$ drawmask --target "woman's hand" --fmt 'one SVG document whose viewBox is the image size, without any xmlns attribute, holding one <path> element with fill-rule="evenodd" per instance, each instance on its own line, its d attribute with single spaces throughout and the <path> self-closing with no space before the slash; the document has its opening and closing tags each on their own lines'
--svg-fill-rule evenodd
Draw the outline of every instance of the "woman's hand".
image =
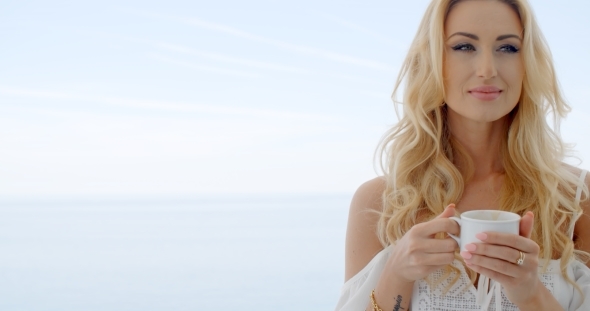
<svg viewBox="0 0 590 311">
<path fill-rule="evenodd" d="M 536 297 L 542 285 L 538 275 L 539 247 L 534 241 L 530 240 L 535 215 L 531 212 L 527 212 L 522 218 L 520 224 L 520 235 L 494 232 L 489 232 L 476 235 L 483 243 L 475 243 L 466 245 L 467 251 L 462 251 L 461 255 L 471 269 L 496 281 L 503 285 L 508 299 L 516 305 L 525 304 Z M 525 255 L 523 264 L 518 266 L 517 261 L 520 257 L 520 251 Z"/>
<path fill-rule="evenodd" d="M 389 258 L 387 263 L 392 270 L 393 275 L 403 282 L 412 283 L 418 279 L 422 279 L 431 273 L 453 262 L 455 250 L 458 246 L 455 240 L 450 238 L 440 239 L 434 238 L 435 234 L 442 232 L 454 234 L 459 234 L 460 228 L 458 224 L 449 218 L 455 214 L 454 204 L 450 204 L 443 212 L 433 220 L 415 225 L 398 241 Z"/>
</svg>

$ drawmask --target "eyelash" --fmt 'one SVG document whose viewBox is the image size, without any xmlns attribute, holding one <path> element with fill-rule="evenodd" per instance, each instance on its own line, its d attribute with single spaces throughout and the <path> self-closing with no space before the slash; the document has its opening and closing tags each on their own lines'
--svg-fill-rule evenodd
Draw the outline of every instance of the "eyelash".
<svg viewBox="0 0 590 311">
<path fill-rule="evenodd" d="M 451 48 L 455 51 L 464 52 L 470 52 L 475 51 L 474 45 L 462 43 L 457 45 Z M 518 53 L 519 49 L 516 47 L 512 45 L 508 44 L 504 45 L 503 45 L 498 49 L 505 53 L 510 54 Z M 467 48 L 469 49 L 464 49 Z"/>
</svg>

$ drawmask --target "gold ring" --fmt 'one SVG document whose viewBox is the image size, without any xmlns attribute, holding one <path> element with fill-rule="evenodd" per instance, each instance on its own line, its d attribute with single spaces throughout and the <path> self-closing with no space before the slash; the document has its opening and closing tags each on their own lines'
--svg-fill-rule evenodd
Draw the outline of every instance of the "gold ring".
<svg viewBox="0 0 590 311">
<path fill-rule="evenodd" d="M 525 254 L 521 251 L 519 251 L 520 255 L 517 261 L 516 262 L 517 265 L 523 265 L 525 257 Z"/>
</svg>

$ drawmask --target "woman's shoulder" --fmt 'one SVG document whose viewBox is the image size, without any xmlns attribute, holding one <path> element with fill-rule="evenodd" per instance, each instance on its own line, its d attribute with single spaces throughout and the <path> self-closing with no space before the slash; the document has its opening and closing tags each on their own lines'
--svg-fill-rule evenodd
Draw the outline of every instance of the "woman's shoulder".
<svg viewBox="0 0 590 311">
<path fill-rule="evenodd" d="M 569 175 L 569 179 L 573 184 L 574 188 L 576 191 L 576 196 L 575 200 L 579 202 L 581 194 L 589 187 L 590 183 L 590 174 L 588 174 L 588 170 L 565 163 L 561 163 L 561 168 Z M 582 200 L 582 207 L 586 206 L 590 208 L 590 200 Z"/>
<path fill-rule="evenodd" d="M 346 246 L 345 281 L 358 273 L 373 257 L 383 249 L 383 246 L 379 240 L 377 233 L 377 225 L 382 207 L 382 195 L 387 183 L 383 177 L 377 177 L 364 183 L 358 188 L 353 197 L 350 206 L 346 238 Z"/>
<path fill-rule="evenodd" d="M 359 186 L 354 195 L 352 201 L 351 207 L 364 208 L 369 208 L 375 210 L 380 210 L 382 203 L 382 194 L 385 189 L 386 185 L 386 181 L 384 177 L 380 176 L 365 182 Z M 356 202 L 359 206 L 354 206 Z"/>
<path fill-rule="evenodd" d="M 584 171 L 588 171 L 586 170 L 576 166 L 571 165 L 567 163 L 562 162 L 561 165 L 564 169 L 576 176 L 581 176 Z"/>
<path fill-rule="evenodd" d="M 590 243 L 586 242 L 590 240 L 590 201 L 587 196 L 587 190 L 590 184 L 590 174 L 587 174 L 587 170 L 567 164 L 563 164 L 563 167 L 569 172 L 574 175 L 577 181 L 575 198 L 575 202 L 579 202 L 582 215 L 575 215 L 576 221 L 574 224 L 573 233 L 573 237 L 576 249 L 588 252 L 590 252 Z M 570 228 L 570 235 L 571 233 L 571 226 Z"/>
<path fill-rule="evenodd" d="M 580 203 L 582 208 L 586 210 L 590 208 L 590 200 L 581 195 L 590 187 L 590 174 L 588 174 L 588 170 L 578 167 L 570 165 L 571 164 L 562 163 L 562 168 L 566 171 L 572 175 L 571 179 L 575 180 L 574 185 L 576 192 L 575 196 L 575 200 Z"/>
<path fill-rule="evenodd" d="M 360 185 L 353 196 L 350 206 L 349 218 L 355 218 L 352 220 L 359 220 L 365 223 L 365 225 L 369 225 L 374 226 L 378 219 L 378 215 L 383 211 L 383 196 L 386 186 L 386 182 L 385 178 L 380 176 L 367 181 Z"/>
</svg>

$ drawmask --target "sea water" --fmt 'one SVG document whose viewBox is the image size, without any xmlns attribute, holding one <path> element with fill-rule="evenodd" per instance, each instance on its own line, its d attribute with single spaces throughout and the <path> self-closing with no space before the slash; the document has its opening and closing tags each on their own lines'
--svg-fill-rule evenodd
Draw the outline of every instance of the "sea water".
<svg viewBox="0 0 590 311">
<path fill-rule="evenodd" d="M 274 310 L 333 310 L 343 281 L 344 247 L 346 223 L 350 195 L 322 196 L 225 197 L 169 200 L 17 200 L 0 202 L 0 310 L 59 310 L 63 311 L 98 310 Z"/>
</svg>

